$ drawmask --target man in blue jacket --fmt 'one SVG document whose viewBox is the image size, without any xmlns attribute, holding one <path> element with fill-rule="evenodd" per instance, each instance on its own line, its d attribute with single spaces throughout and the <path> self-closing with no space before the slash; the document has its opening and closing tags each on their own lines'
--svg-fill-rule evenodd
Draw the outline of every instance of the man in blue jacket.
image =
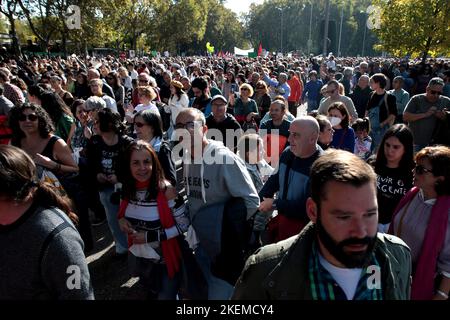
<svg viewBox="0 0 450 320">
<path fill-rule="evenodd" d="M 310 71 L 309 76 L 310 81 L 307 82 L 305 86 L 301 97 L 301 101 L 304 101 L 305 97 L 307 97 L 307 111 L 309 112 L 318 108 L 320 95 L 320 89 L 322 88 L 323 84 L 321 79 L 317 79 L 317 73 L 314 69 L 313 71 Z"/>
<path fill-rule="evenodd" d="M 263 187 L 259 194 L 262 201 L 259 208 L 260 212 L 269 212 L 272 210 L 277 210 L 278 214 L 270 224 L 272 227 L 269 233 L 269 240 L 274 242 L 282 240 L 299 233 L 304 226 L 309 222 L 305 208 L 306 201 L 310 194 L 309 187 L 309 177 L 310 169 L 314 161 L 320 156 L 323 151 L 317 144 L 319 132 L 319 125 L 316 119 L 310 116 L 304 116 L 295 119 L 291 124 L 289 130 L 290 134 L 288 140 L 290 146 L 285 149 L 281 155 L 278 169 L 276 173 L 270 177 Z M 277 199 L 273 198 L 275 193 L 277 193 Z"/>
</svg>

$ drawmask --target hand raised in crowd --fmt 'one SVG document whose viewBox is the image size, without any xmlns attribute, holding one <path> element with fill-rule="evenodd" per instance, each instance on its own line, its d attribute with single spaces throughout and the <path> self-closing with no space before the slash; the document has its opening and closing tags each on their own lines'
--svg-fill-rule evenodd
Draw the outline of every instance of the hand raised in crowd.
<svg viewBox="0 0 450 320">
<path fill-rule="evenodd" d="M 90 139 L 92 136 L 92 131 L 87 125 L 86 127 L 85 125 L 84 130 L 83 132 L 86 139 Z"/>
</svg>

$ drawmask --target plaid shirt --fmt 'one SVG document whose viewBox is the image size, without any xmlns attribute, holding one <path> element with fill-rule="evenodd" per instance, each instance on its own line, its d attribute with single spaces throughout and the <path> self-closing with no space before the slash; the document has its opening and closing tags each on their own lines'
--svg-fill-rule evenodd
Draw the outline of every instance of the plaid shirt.
<svg viewBox="0 0 450 320">
<path fill-rule="evenodd" d="M 314 300 L 347 300 L 346 295 L 342 289 L 337 283 L 329 272 L 323 267 L 319 261 L 319 256 L 317 246 L 317 242 L 314 242 L 312 253 L 310 256 L 308 264 L 309 272 L 309 277 L 311 284 L 311 292 Z M 379 265 L 373 252 L 370 261 L 363 269 L 357 287 L 353 300 L 383 300 L 382 289 L 371 289 L 367 287 L 367 281 L 371 273 L 367 273 L 367 267 L 371 265 L 376 265 L 379 269 Z"/>
<path fill-rule="evenodd" d="M 21 90 L 16 86 L 12 84 L 8 83 L 3 83 L 4 89 L 4 96 L 10 100 L 15 106 L 18 106 L 26 102 L 23 94 Z"/>
</svg>

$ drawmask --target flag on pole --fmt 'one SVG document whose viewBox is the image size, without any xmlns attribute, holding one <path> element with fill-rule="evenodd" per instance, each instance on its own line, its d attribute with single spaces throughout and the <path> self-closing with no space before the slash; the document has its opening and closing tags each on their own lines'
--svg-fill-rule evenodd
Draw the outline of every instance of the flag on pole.
<svg viewBox="0 0 450 320">
<path fill-rule="evenodd" d="M 260 42 L 257 54 L 258 57 L 262 55 L 262 49 L 263 51 L 262 46 L 261 42 Z"/>
</svg>

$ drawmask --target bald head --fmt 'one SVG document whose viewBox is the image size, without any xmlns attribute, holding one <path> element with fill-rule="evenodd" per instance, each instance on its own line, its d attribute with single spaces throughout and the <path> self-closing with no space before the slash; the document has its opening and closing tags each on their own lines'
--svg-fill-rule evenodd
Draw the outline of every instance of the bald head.
<svg viewBox="0 0 450 320">
<path fill-rule="evenodd" d="M 199 110 L 195 108 L 185 108 L 187 109 L 183 109 L 181 112 L 180 111 L 176 119 L 176 123 L 178 123 L 180 119 L 183 123 L 185 120 L 190 121 L 201 121 L 203 126 L 204 125 L 206 124 L 206 120 L 204 114 Z"/>
<path fill-rule="evenodd" d="M 302 116 L 295 119 L 291 124 L 289 129 L 290 133 L 288 141 L 289 141 L 291 152 L 296 156 L 302 158 L 307 158 L 313 155 L 316 151 L 316 146 L 320 130 L 319 124 L 316 119 L 310 116 Z"/>
<path fill-rule="evenodd" d="M 93 68 L 90 68 L 88 71 L 88 79 L 89 81 L 93 79 L 100 79 L 100 75 L 99 71 Z"/>
<path fill-rule="evenodd" d="M 306 129 L 305 133 L 316 134 L 318 135 L 320 131 L 319 125 L 317 121 L 314 117 L 310 116 L 300 116 L 293 120 L 291 124 L 295 124 L 299 127 Z"/>
</svg>

